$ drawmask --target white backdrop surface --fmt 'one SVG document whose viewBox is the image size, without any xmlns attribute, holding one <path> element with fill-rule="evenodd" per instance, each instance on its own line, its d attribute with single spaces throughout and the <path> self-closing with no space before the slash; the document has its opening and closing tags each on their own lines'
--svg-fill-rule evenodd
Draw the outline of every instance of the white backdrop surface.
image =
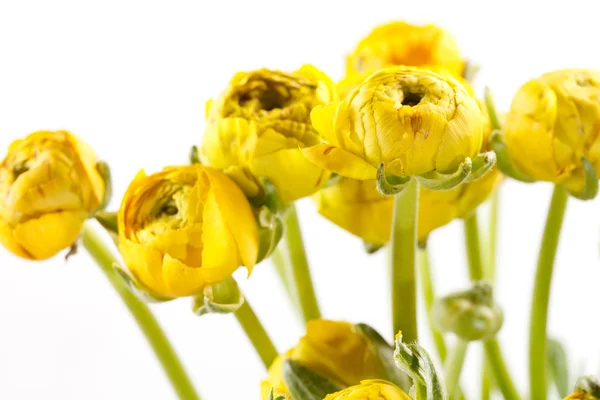
<svg viewBox="0 0 600 400">
<path fill-rule="evenodd" d="M 500 109 L 506 109 L 514 92 L 525 80 L 550 70 L 566 67 L 600 68 L 599 33 L 594 1 L 545 2 L 389 1 L 111 1 L 0 1 L 0 6 L 0 158 L 14 139 L 40 129 L 69 129 L 87 141 L 113 167 L 115 194 L 111 207 L 116 208 L 127 184 L 141 167 L 152 173 L 167 164 L 185 163 L 189 147 L 202 139 L 204 102 L 220 92 L 234 72 L 264 67 L 292 70 L 306 62 L 315 64 L 336 79 L 342 76 L 344 55 L 375 25 L 399 18 L 416 23 L 435 22 L 453 33 L 465 55 L 482 65 L 477 87 L 492 86 Z M 28 263 L 0 249 L 0 399 L 175 399 L 174 394 L 142 335 L 106 280 L 85 253 L 75 256 L 66 264 L 61 256 L 46 262 Z M 570 201 L 558 256 L 549 323 L 550 334 L 567 342 L 575 374 L 600 373 L 600 321 L 598 317 L 600 273 L 598 202 Z M 385 334 L 390 330 L 385 254 L 365 255 L 360 241 L 318 216 L 310 199 L 298 203 L 316 287 L 325 317 L 370 323 Z M 526 185 L 507 181 L 502 190 L 497 297 L 507 315 L 500 337 L 516 380 L 524 390 L 527 380 L 527 323 L 536 254 L 551 188 L 549 184 Z M 175 346 L 204 399 L 259 399 L 259 382 L 266 374 L 233 316 L 194 317 L 186 299 L 152 307 Z M 262 263 L 242 286 L 281 351 L 292 345 L 303 332 L 269 262 Z M 431 235 L 435 276 L 440 294 L 465 287 L 467 281 L 461 222 L 455 222 Z M 478 368 L 478 349 L 469 353 L 468 367 L 471 372 Z M 463 383 L 473 391 L 479 386 L 476 380 Z"/>
</svg>

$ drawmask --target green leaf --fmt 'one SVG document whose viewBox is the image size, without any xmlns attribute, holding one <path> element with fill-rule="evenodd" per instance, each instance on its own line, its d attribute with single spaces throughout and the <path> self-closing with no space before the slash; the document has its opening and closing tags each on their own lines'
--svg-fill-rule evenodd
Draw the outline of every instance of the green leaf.
<svg viewBox="0 0 600 400">
<path fill-rule="evenodd" d="M 472 163 L 471 159 L 467 157 L 458 167 L 455 172 L 449 174 L 445 174 L 434 171 L 428 172 L 428 173 L 416 176 L 416 178 L 422 186 L 430 190 L 450 190 L 462 184 L 469 176 L 472 170 Z"/>
<path fill-rule="evenodd" d="M 472 165 L 472 169 L 470 175 L 464 180 L 467 182 L 471 182 L 480 178 L 492 169 L 496 163 L 496 154 L 493 151 L 480 154 L 473 160 Z"/>
<path fill-rule="evenodd" d="M 329 394 L 335 393 L 343 389 L 343 388 L 315 371 L 292 360 L 286 359 L 283 364 L 283 376 L 286 386 L 288 387 L 293 399 L 306 400 L 323 400 Z"/>
</svg>

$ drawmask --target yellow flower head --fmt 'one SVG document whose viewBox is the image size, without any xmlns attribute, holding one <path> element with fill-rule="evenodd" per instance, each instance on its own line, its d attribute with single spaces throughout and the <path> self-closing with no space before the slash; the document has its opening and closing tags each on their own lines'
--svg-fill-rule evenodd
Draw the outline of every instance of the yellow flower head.
<svg viewBox="0 0 600 400">
<path fill-rule="evenodd" d="M 482 143 L 483 119 L 477 102 L 459 82 L 448 76 L 439 75 L 431 71 L 410 67 L 393 67 L 375 73 L 346 96 L 343 100 L 315 108 L 312 113 L 313 124 L 322 135 L 327 143 L 319 144 L 303 150 L 306 157 L 316 165 L 346 177 L 362 180 L 375 179 L 378 167 L 384 163 L 388 174 L 400 176 L 413 176 L 435 171 L 443 173 L 454 172 L 466 158 L 476 156 Z"/>
<path fill-rule="evenodd" d="M 434 25 L 417 26 L 398 21 L 379 26 L 360 42 L 353 53 L 347 57 L 346 75 L 367 75 L 384 68 L 401 65 L 424 67 L 435 67 L 441 69 L 452 75 L 457 77 L 462 75 L 464 68 L 464 63 L 456 43 L 451 35 L 441 28 Z"/>
<path fill-rule="evenodd" d="M 327 181 L 329 174 L 306 160 L 299 149 L 322 142 L 318 132 L 313 129 L 310 119 L 310 112 L 316 106 L 325 104 L 335 99 L 335 90 L 331 81 L 325 74 L 312 66 L 306 64 L 293 74 L 265 69 L 246 73 L 241 72 L 235 75 L 222 95 L 207 107 L 207 123 L 202 146 L 202 158 L 209 165 L 224 170 L 251 196 L 257 195 L 260 190 L 255 178 L 266 178 L 275 185 L 282 200 L 287 203 L 312 194 Z"/>
<path fill-rule="evenodd" d="M 166 168 L 162 171 L 148 176 L 141 172 L 130 185 L 123 199 L 118 217 L 119 229 L 119 248 L 126 264 L 135 278 L 153 294 L 167 298 L 173 298 L 197 294 L 208 284 L 216 283 L 230 276 L 241 265 L 245 265 L 250 271 L 256 262 L 258 251 L 258 227 L 250 205 L 237 185 L 218 170 L 195 164 L 190 166 Z"/>
<path fill-rule="evenodd" d="M 73 244 L 79 236 L 83 223 L 104 201 L 105 183 L 97 167 L 97 157 L 89 146 L 68 132 L 64 131 L 38 131 L 23 139 L 13 142 L 6 157 L 0 165 L 0 241 L 8 250 L 21 257 L 36 260 L 47 259 Z"/>
<path fill-rule="evenodd" d="M 515 96 L 504 127 L 506 141 L 512 161 L 521 170 L 533 179 L 566 184 L 573 192 L 579 192 L 583 189 L 584 179 L 582 157 L 586 158 L 594 167 L 597 173 L 600 173 L 600 137 L 597 133 L 600 125 L 600 71 L 570 69 L 551 72 L 528 82 L 521 87 Z"/>
<path fill-rule="evenodd" d="M 361 181 L 344 178 L 332 185 L 322 189 L 313 196 L 320 214 L 340 227 L 370 243 L 380 245 L 387 243 L 390 237 L 393 208 L 393 197 L 381 195 L 376 188 L 376 184 L 374 180 Z M 481 178 L 446 191 L 435 191 L 421 187 L 419 199 L 418 239 L 421 243 L 425 243 L 430 233 L 434 230 L 449 223 L 454 219 L 466 217 L 488 198 L 501 181 L 502 177 L 497 168 L 493 168 Z M 492 129 L 486 118 L 486 134 L 482 142 L 481 152 L 489 151 L 489 137 Z"/>
<path fill-rule="evenodd" d="M 381 366 L 376 354 L 370 347 L 366 337 L 360 334 L 351 323 L 325 320 L 311 320 L 307 326 L 306 335 L 299 340 L 298 344 L 283 356 L 278 357 L 269 369 L 269 377 L 262 385 L 263 399 L 267 399 L 272 387 L 276 393 L 290 395 L 282 376 L 282 365 L 285 358 L 291 359 L 344 386 L 349 386 L 359 383 L 362 379 L 376 378 L 381 375 Z"/>
<path fill-rule="evenodd" d="M 365 380 L 358 385 L 350 387 L 336 393 L 326 396 L 324 400 L 411 400 L 411 398 L 400 388 L 389 382 L 381 380 Z"/>
</svg>

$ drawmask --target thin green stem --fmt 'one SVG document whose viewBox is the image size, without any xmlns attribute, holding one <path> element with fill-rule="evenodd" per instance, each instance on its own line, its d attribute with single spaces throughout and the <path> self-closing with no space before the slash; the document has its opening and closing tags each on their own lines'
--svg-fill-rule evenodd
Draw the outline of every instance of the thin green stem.
<svg viewBox="0 0 600 400">
<path fill-rule="evenodd" d="M 478 281 L 483 279 L 484 275 L 484 268 L 481 255 L 480 238 L 478 228 L 478 221 L 476 212 L 473 212 L 470 216 L 464 219 L 465 237 L 470 279 L 473 281 Z"/>
<path fill-rule="evenodd" d="M 507 368 L 498 342 L 495 338 L 484 342 L 484 347 L 486 356 L 490 364 L 492 372 L 500 390 L 504 396 L 506 400 L 519 400 L 519 395 Z M 469 273 L 471 281 L 476 281 L 481 280 L 484 276 L 484 269 L 479 246 L 479 232 L 476 214 L 465 219 L 465 238 L 469 267 Z"/>
<path fill-rule="evenodd" d="M 485 353 L 495 380 L 505 400 L 520 400 L 519 394 L 514 384 L 507 368 L 497 339 L 492 339 L 484 342 L 484 347 Z"/>
<path fill-rule="evenodd" d="M 547 217 L 539 254 L 533 293 L 533 299 L 530 324 L 529 353 L 530 395 L 531 400 L 545 400 L 547 396 L 547 320 L 550 292 L 554 263 L 568 199 L 568 193 L 564 185 L 555 185 Z"/>
<path fill-rule="evenodd" d="M 241 307 L 234 313 L 240 325 L 253 345 L 265 367 L 268 369 L 278 354 L 276 349 L 260 321 L 247 301 L 245 301 Z"/>
<path fill-rule="evenodd" d="M 419 250 L 418 254 L 419 256 L 420 278 L 426 309 L 428 316 L 431 333 L 438 354 L 442 362 L 445 361 L 447 353 L 447 347 L 443 335 L 438 331 L 433 328 L 434 324 L 432 320 L 432 316 L 431 312 L 433 304 L 435 300 L 435 289 L 434 289 L 430 263 L 427 249 L 425 248 Z"/>
<path fill-rule="evenodd" d="M 321 317 L 321 313 L 313 285 L 298 218 L 295 206 L 290 205 L 285 215 L 285 225 L 284 236 L 279 248 L 282 252 L 285 263 L 279 266 L 286 269 L 280 275 L 287 284 L 288 293 L 300 310 L 305 323 L 313 319 L 317 319 Z"/>
<path fill-rule="evenodd" d="M 417 242 L 418 207 L 419 197 L 419 183 L 413 178 L 403 191 L 395 195 L 391 236 L 390 266 L 391 278 L 392 318 L 394 335 L 401 330 L 406 341 L 411 342 L 418 340 L 417 320 L 416 275 L 416 268 L 415 257 Z"/>
<path fill-rule="evenodd" d="M 297 312 L 300 313 L 299 305 L 299 301 L 296 297 L 294 288 L 292 286 L 290 281 L 293 277 L 288 277 L 288 268 L 286 268 L 286 262 L 285 257 L 280 247 L 277 247 L 273 252 L 270 257 L 270 258 L 281 281 L 282 282 L 290 300 L 296 309 Z"/>
<path fill-rule="evenodd" d="M 490 367 L 484 352 L 482 359 L 482 371 L 481 396 L 481 400 L 490 400 L 491 396 L 492 387 L 491 378 L 491 372 Z"/>
<path fill-rule="evenodd" d="M 155 353 L 179 398 L 183 400 L 196 400 L 200 399 L 173 348 L 147 305 L 140 300 L 132 293 L 123 280 L 115 271 L 113 267 L 117 260 L 111 251 L 93 229 L 86 223 L 83 228 L 82 237 L 83 245 L 108 279 L 136 321 Z"/>
<path fill-rule="evenodd" d="M 458 339 L 455 345 L 449 353 L 444 365 L 445 381 L 448 394 L 451 399 L 459 399 L 460 397 L 459 382 L 469 342 L 459 339 Z"/>
<path fill-rule="evenodd" d="M 488 235 L 488 262 L 485 268 L 485 272 L 484 277 L 492 282 L 495 278 L 495 273 L 497 257 L 497 236 L 498 226 L 499 204 L 499 198 L 500 188 L 497 188 L 491 196 L 490 209 L 490 217 Z"/>
</svg>

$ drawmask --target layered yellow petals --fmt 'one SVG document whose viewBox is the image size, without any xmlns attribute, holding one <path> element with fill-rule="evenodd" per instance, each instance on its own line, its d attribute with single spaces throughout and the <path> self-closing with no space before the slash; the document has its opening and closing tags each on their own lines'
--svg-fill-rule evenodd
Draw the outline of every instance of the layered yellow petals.
<svg viewBox="0 0 600 400">
<path fill-rule="evenodd" d="M 89 146 L 67 131 L 39 131 L 11 144 L 7 155 L 0 165 L 0 241 L 8 250 L 21 257 L 36 260 L 47 259 L 73 244 L 79 236 L 83 222 L 104 202 L 105 188 L 104 179 L 97 168 L 98 159 Z"/>
<path fill-rule="evenodd" d="M 575 191 L 581 191 L 583 186 L 583 168 L 581 158 L 584 157 L 591 162 L 597 173 L 600 173 L 600 137 L 598 133 L 600 126 L 600 72 L 588 70 L 569 69 L 551 72 L 528 82 L 521 87 L 514 98 L 504 128 L 506 140 L 513 163 L 526 174 L 537 180 L 564 183 Z"/>
<path fill-rule="evenodd" d="M 452 172 L 467 158 L 476 156 L 482 144 L 484 120 L 477 102 L 459 82 L 448 76 L 439 75 L 431 71 L 409 67 L 393 67 L 375 73 L 353 90 L 342 100 L 326 107 L 318 107 L 312 112 L 313 125 L 320 130 L 328 145 L 320 144 L 312 148 L 303 149 L 305 156 L 314 164 L 346 177 L 360 180 L 375 179 L 377 169 L 381 164 L 385 164 L 388 175 L 409 176 L 422 174 L 436 170 L 443 173 Z"/>
<path fill-rule="evenodd" d="M 269 369 L 269 379 L 262 384 L 263 399 L 268 399 L 269 391 L 273 388 L 276 393 L 289 394 L 282 376 L 282 365 L 285 358 L 293 360 L 344 386 L 354 385 L 365 379 L 376 378 L 382 374 L 380 362 L 371 348 L 366 338 L 356 331 L 352 323 L 324 320 L 312 320 L 307 325 L 306 335 L 299 340 L 298 344 L 284 355 L 277 358 Z"/>
<path fill-rule="evenodd" d="M 125 194 L 118 216 L 119 228 L 119 248 L 129 269 L 136 279 L 152 293 L 161 297 L 172 298 L 197 294 L 208 284 L 216 283 L 228 277 L 241 265 L 245 265 L 250 271 L 256 263 L 258 252 L 258 227 L 249 203 L 242 192 L 231 179 L 217 170 L 199 165 L 166 168 L 161 172 L 148 176 L 141 172 L 132 183 Z"/>
<path fill-rule="evenodd" d="M 326 104 L 336 98 L 332 81 L 323 73 L 308 64 L 293 73 L 287 73 L 265 69 L 236 74 L 220 97 L 207 107 L 207 124 L 203 139 L 201 154 L 204 162 L 216 168 L 224 170 L 251 196 L 257 195 L 260 189 L 255 181 L 266 178 L 274 184 L 284 202 L 290 202 L 312 194 L 328 181 L 329 173 L 309 162 L 299 149 L 320 143 L 322 139 L 317 131 L 311 126 L 310 113 L 315 106 Z"/>
<path fill-rule="evenodd" d="M 358 385 L 350 387 L 336 393 L 326 396 L 324 400 L 411 400 L 411 398 L 400 388 L 389 382 L 381 380 L 365 380 Z"/>
</svg>

